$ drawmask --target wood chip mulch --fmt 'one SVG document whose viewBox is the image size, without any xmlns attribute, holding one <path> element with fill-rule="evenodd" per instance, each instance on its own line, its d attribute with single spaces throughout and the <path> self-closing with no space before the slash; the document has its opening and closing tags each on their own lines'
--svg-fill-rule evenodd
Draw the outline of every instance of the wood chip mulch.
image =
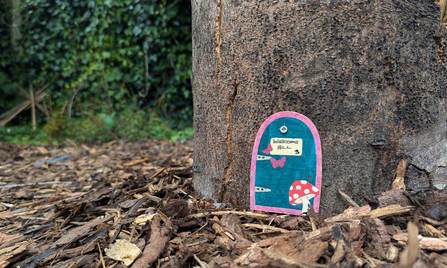
<svg viewBox="0 0 447 268">
<path fill-rule="evenodd" d="M 396 171 L 393 189 L 376 198 L 377 203 L 359 207 L 347 194 L 340 192 L 340 199 L 352 205 L 341 214 L 326 218 L 311 212 L 306 216 L 279 215 L 250 210 L 233 203 L 231 199 L 222 204 L 201 200 L 193 189 L 192 159 L 193 147 L 191 142 L 164 142 L 153 139 L 130 143 L 112 142 L 100 145 L 45 145 L 39 146 L 0 144 L 0 267 L 56 267 L 60 268 L 89 267 L 337 267 L 447 267 L 447 197 L 444 193 L 430 189 L 405 190 L 404 184 L 406 163 L 401 162 Z"/>
</svg>

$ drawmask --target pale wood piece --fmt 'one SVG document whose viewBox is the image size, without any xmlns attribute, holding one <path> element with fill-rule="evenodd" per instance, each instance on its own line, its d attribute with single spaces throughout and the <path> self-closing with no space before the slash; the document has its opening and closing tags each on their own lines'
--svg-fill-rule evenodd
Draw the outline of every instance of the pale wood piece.
<svg viewBox="0 0 447 268">
<path fill-rule="evenodd" d="M 403 190 L 407 189 L 405 187 L 404 180 L 407 164 L 407 159 L 402 159 L 399 163 L 397 167 L 396 171 L 394 175 L 394 179 L 392 185 L 392 190 Z"/>
<path fill-rule="evenodd" d="M 50 117 L 50 113 L 46 107 L 45 100 L 46 99 L 42 99 L 45 105 L 45 106 L 40 105 L 36 100 L 35 103 L 36 107 L 44 113 L 46 117 Z M 20 84 L 14 83 L 15 85 L 19 90 L 20 91 L 19 94 L 26 98 L 26 99 L 31 101 L 31 97 L 28 92 L 27 92 L 19 85 Z M 37 93 L 36 94 L 37 96 Z"/>
<path fill-rule="evenodd" d="M 415 262 L 418 256 L 419 249 L 418 240 L 418 228 L 416 224 L 412 222 L 408 223 L 407 233 L 407 237 L 409 237 L 407 245 L 405 249 L 401 255 L 398 267 L 401 268 L 411 268 Z"/>
<path fill-rule="evenodd" d="M 9 110 L 1 115 L 0 116 L 0 126 L 4 126 L 5 125 L 10 121 L 18 114 L 24 110 L 30 108 L 31 106 L 31 102 L 32 101 L 28 100 L 20 104 Z M 50 85 L 48 84 L 47 84 L 35 93 L 35 102 L 39 102 L 43 100 L 47 94 L 44 90 Z"/>
<path fill-rule="evenodd" d="M 30 84 L 30 93 L 31 101 L 30 99 L 31 103 L 32 115 L 33 131 L 34 130 L 36 129 L 36 119 L 35 102 L 33 88 L 32 84 Z"/>
</svg>

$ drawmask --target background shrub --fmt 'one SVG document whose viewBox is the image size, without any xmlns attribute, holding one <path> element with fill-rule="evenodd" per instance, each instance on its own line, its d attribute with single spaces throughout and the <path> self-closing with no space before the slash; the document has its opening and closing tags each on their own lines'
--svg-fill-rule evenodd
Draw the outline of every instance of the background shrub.
<svg viewBox="0 0 447 268">
<path fill-rule="evenodd" d="M 20 84 L 26 90 L 31 83 L 37 89 L 45 84 L 50 83 L 47 91 L 51 94 L 52 120 L 43 120 L 43 114 L 39 116 L 41 125 L 47 124 L 46 133 L 51 134 L 69 135 L 69 129 L 75 129 L 77 122 L 84 125 L 88 121 L 99 119 L 108 131 L 116 131 L 116 137 L 141 138 L 144 123 L 153 124 L 154 129 L 162 125 L 173 132 L 190 127 L 192 120 L 192 101 L 190 81 L 191 59 L 190 0 L 169 1 L 161 0 L 24 0 L 21 9 L 23 24 L 19 27 L 23 37 L 17 41 L 24 51 L 22 56 L 10 44 L 10 24 L 12 19 L 9 1 L 0 5 L 0 12 L 4 23 L 0 25 L 0 86 L 2 93 L 0 100 L 0 114 L 24 100 L 18 94 L 13 82 Z M 56 113 L 67 114 L 68 110 L 67 104 L 77 89 L 79 90 L 75 97 L 71 107 L 72 121 L 58 119 Z M 25 121 L 29 122 L 29 114 L 23 114 L 11 123 L 17 125 Z M 156 130 L 148 132 L 146 136 L 155 136 Z M 107 140 L 111 137 L 104 137 L 96 140 Z M 55 129 L 56 121 L 61 125 Z M 98 122 L 91 125 L 98 128 Z"/>
</svg>

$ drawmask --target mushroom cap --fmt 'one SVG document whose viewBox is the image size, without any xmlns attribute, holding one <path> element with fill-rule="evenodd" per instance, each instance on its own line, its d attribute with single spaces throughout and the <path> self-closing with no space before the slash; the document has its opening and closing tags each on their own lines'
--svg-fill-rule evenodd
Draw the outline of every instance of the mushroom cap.
<svg viewBox="0 0 447 268">
<path fill-rule="evenodd" d="M 298 205 L 303 204 L 303 197 L 306 197 L 308 201 L 309 200 L 319 195 L 319 191 L 317 187 L 316 187 L 310 183 L 304 180 L 298 180 L 300 181 L 296 181 L 290 186 L 289 195 L 289 203 L 294 206 Z"/>
</svg>

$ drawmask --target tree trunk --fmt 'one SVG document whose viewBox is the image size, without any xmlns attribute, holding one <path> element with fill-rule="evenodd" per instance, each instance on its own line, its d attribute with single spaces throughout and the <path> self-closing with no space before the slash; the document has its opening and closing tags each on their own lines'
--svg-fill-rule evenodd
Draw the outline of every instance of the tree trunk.
<svg viewBox="0 0 447 268">
<path fill-rule="evenodd" d="M 321 200 L 321 211 L 335 214 L 350 205 L 340 197 L 337 190 L 347 193 L 359 204 L 374 203 L 377 195 L 391 188 L 393 174 L 401 158 L 408 158 L 408 163 L 420 175 L 436 178 L 447 173 L 447 129 L 446 118 L 447 70 L 445 64 L 445 29 L 440 29 L 440 8 L 431 0 L 359 0 L 349 1 L 337 0 L 327 1 L 305 0 L 192 0 L 193 26 L 193 62 L 192 81 L 194 98 L 195 128 L 194 183 L 196 191 L 204 197 L 221 202 L 231 201 L 243 205 L 249 205 L 250 175 L 250 162 L 256 133 L 265 119 L 278 111 L 294 111 L 304 115 L 314 122 L 320 134 L 322 147 L 323 165 Z M 407 187 L 429 186 L 440 182 L 418 180 L 406 178 Z"/>
<path fill-rule="evenodd" d="M 11 0 L 12 5 L 12 17 L 13 17 L 11 25 L 11 44 L 19 53 L 21 56 L 23 53 L 23 49 L 21 46 L 17 46 L 16 41 L 17 39 L 21 38 L 20 28 L 22 23 L 22 20 L 20 12 L 20 5 L 21 1 L 19 0 Z"/>
</svg>

